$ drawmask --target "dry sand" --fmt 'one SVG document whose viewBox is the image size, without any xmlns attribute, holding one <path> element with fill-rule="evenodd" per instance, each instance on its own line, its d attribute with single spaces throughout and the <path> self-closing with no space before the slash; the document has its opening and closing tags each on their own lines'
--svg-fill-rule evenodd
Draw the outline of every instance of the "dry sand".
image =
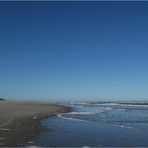
<svg viewBox="0 0 148 148">
<path fill-rule="evenodd" d="M 58 112 L 63 112 L 65 108 L 64 107 L 52 104 L 42 103 L 27 102 L 23 102 L 5 101 L 0 101 L 0 127 L 4 126 L 8 124 L 12 121 L 18 119 L 22 118 L 21 119 L 30 117 L 35 118 L 37 116 L 49 116 L 54 114 Z"/>
<path fill-rule="evenodd" d="M 34 137 L 33 135 L 35 135 L 39 134 L 40 129 L 37 121 L 43 117 L 51 116 L 57 114 L 57 113 L 66 112 L 70 109 L 63 106 L 61 106 L 54 104 L 44 103 L 26 102 L 8 101 L 4 100 L 6 101 L 0 101 L 0 146 L 20 146 L 20 144 L 22 144 Z M 31 135 L 33 136 L 28 136 Z"/>
</svg>

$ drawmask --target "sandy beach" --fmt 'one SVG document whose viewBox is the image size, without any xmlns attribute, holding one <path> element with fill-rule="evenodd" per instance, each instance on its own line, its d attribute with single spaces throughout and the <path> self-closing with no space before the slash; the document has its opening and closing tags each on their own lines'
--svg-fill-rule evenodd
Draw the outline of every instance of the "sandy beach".
<svg viewBox="0 0 148 148">
<path fill-rule="evenodd" d="M 52 116 L 58 113 L 65 112 L 69 111 L 68 110 L 66 107 L 50 103 L 29 102 L 5 101 L 1 101 L 0 99 L 0 146 L 18 146 L 25 145 L 23 144 L 30 141 L 42 131 L 45 130 L 45 129 L 40 126 L 38 121 L 43 118 L 46 117 Z"/>
</svg>

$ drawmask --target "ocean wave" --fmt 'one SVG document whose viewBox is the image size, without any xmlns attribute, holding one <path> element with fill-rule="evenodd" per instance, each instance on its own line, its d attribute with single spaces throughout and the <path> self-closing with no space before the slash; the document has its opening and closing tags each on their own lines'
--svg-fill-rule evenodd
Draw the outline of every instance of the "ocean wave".
<svg viewBox="0 0 148 148">
<path fill-rule="evenodd" d="M 99 113 L 97 112 L 70 112 L 66 114 L 71 114 L 84 115 L 93 115 Z"/>
<path fill-rule="evenodd" d="M 61 118 L 61 119 L 74 121 L 85 122 L 91 122 L 93 121 L 84 120 L 76 118 L 66 117 L 63 116 L 63 113 L 59 114 L 58 113 L 57 117 Z"/>
<path fill-rule="evenodd" d="M 125 109 L 115 109 L 115 111 L 124 112 L 127 110 Z"/>
<path fill-rule="evenodd" d="M 113 109 L 110 107 L 106 107 L 102 108 L 100 111 L 92 112 L 76 112 L 62 113 L 57 115 L 57 117 L 61 118 L 65 120 L 79 121 L 86 122 L 92 122 L 94 121 L 90 121 L 76 118 L 70 117 L 66 117 L 63 115 L 67 115 L 65 114 L 70 115 L 93 115 L 107 112 L 111 111 Z"/>
<path fill-rule="evenodd" d="M 69 104 L 77 105 L 90 106 L 122 106 L 137 107 L 148 107 L 148 103 L 146 102 L 147 103 L 143 102 L 124 102 L 126 103 L 122 102 L 87 102 L 83 101 L 85 102 L 81 101 L 83 102 L 69 102 Z"/>
<path fill-rule="evenodd" d="M 105 111 L 109 111 L 113 110 L 112 107 L 109 106 L 105 108 Z"/>
<path fill-rule="evenodd" d="M 115 127 L 124 128 L 134 130 L 132 129 L 136 129 L 134 127 L 128 126 L 122 124 L 118 125 L 120 124 L 114 124 L 111 126 Z"/>
<path fill-rule="evenodd" d="M 70 112 L 65 114 L 70 114 L 83 115 L 92 115 L 101 113 L 108 112 L 114 110 L 110 107 L 104 107 L 98 111 L 94 112 Z"/>
</svg>

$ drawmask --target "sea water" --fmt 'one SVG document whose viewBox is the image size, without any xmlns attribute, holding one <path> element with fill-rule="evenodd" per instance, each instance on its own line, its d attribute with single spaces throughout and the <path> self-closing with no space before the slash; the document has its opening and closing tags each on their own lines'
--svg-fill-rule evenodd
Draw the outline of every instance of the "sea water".
<svg viewBox="0 0 148 148">
<path fill-rule="evenodd" d="M 50 129 L 43 133 L 34 141 L 34 145 L 39 146 L 60 146 L 65 147 L 69 146 L 74 147 L 95 147 L 99 146 L 112 147 L 119 146 L 117 147 L 128 146 L 136 146 L 140 147 L 144 146 L 148 146 L 148 105 L 141 105 L 110 103 L 94 103 L 96 102 L 91 103 L 81 102 L 77 103 L 71 102 L 64 104 L 72 107 L 72 112 L 59 114 L 54 117 L 45 119 L 40 123 L 45 127 Z"/>
</svg>

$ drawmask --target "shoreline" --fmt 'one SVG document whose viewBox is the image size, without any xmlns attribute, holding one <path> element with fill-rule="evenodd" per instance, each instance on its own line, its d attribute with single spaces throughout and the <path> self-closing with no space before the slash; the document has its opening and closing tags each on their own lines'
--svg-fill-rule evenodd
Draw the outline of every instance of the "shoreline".
<svg viewBox="0 0 148 148">
<path fill-rule="evenodd" d="M 69 112 L 72 108 L 60 105 L 47 103 L 26 102 L 3 101 L 2 103 L 0 100 L 0 147 L 10 147 L 27 146 L 27 142 L 30 146 L 32 144 L 33 146 L 33 141 L 40 133 L 51 129 L 46 129 L 46 128 L 42 126 L 40 121 L 45 118 L 51 117 L 56 115 L 59 113 Z M 5 115 L 2 113 L 6 113 Z M 8 106 L 7 107 L 7 108 L 4 107 Z M 13 120 L 12 118 L 13 115 Z"/>
</svg>

